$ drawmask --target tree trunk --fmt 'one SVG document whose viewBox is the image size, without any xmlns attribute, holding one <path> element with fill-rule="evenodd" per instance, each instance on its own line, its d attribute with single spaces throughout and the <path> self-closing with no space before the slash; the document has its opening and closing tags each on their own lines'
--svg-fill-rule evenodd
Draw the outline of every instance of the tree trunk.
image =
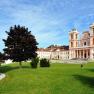
<svg viewBox="0 0 94 94">
<path fill-rule="evenodd" d="M 22 62 L 19 62 L 19 65 L 21 69 L 22 67 Z"/>
</svg>

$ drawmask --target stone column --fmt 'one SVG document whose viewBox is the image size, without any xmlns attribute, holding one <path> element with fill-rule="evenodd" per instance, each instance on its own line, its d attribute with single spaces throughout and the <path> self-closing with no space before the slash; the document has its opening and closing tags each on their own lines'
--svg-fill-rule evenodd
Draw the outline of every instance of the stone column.
<svg viewBox="0 0 94 94">
<path fill-rule="evenodd" d="M 84 53 L 85 53 L 83 49 L 83 60 L 84 58 Z"/>
<path fill-rule="evenodd" d="M 79 49 L 78 51 L 78 59 L 79 57 Z"/>
<path fill-rule="evenodd" d="M 78 57 L 78 49 L 77 51 L 77 59 Z"/>
<path fill-rule="evenodd" d="M 88 58 L 88 50 L 86 50 L 86 58 Z"/>
<path fill-rule="evenodd" d="M 79 50 L 79 56 L 81 59 L 81 50 Z"/>
<path fill-rule="evenodd" d="M 75 58 L 77 58 L 77 51 L 75 49 Z"/>
<path fill-rule="evenodd" d="M 76 49 L 74 52 L 74 58 L 76 58 Z"/>
</svg>

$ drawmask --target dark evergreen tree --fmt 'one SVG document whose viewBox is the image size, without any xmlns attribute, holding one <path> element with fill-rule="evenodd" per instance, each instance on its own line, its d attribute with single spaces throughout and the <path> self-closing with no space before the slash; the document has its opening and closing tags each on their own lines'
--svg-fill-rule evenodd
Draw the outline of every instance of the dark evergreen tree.
<svg viewBox="0 0 94 94">
<path fill-rule="evenodd" d="M 2 62 L 3 63 L 4 58 L 4 54 L 0 52 L 0 67 Z"/>
<path fill-rule="evenodd" d="M 19 24 L 18 27 L 16 24 L 15 26 L 10 28 L 9 32 L 6 31 L 6 32 L 8 35 L 7 39 L 5 40 L 4 38 L 3 40 L 5 44 L 5 47 L 7 48 L 3 49 L 5 54 L 7 58 L 12 59 L 14 61 L 19 62 L 19 63 L 21 67 L 21 62 L 23 61 L 37 57 L 37 53 L 36 52 L 38 43 L 36 41 L 35 36 L 31 34 L 31 31 L 28 31 L 28 28 L 26 28 L 22 26 L 22 28 Z"/>
</svg>

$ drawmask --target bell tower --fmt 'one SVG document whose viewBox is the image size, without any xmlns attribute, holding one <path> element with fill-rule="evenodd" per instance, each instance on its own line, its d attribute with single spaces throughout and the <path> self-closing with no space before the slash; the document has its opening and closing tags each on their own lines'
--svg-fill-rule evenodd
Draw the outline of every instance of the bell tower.
<svg viewBox="0 0 94 94">
<path fill-rule="evenodd" d="M 76 29 L 72 29 L 72 30 L 69 34 L 69 48 L 73 48 L 78 47 L 78 31 Z"/>
<path fill-rule="evenodd" d="M 94 23 L 90 25 L 90 46 L 94 46 Z"/>
<path fill-rule="evenodd" d="M 90 51 L 90 59 L 94 59 L 94 23 L 90 25 L 90 32 L 89 30 L 90 34 L 90 48 L 91 46 Z"/>
<path fill-rule="evenodd" d="M 69 33 L 69 59 L 77 58 L 76 57 L 76 53 L 74 49 L 74 48 L 78 47 L 78 31 L 76 29 L 72 29 Z"/>
</svg>

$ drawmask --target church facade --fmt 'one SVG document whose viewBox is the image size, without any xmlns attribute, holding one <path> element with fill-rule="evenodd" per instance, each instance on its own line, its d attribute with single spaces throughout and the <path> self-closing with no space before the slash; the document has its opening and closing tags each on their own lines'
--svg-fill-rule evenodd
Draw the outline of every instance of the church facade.
<svg viewBox="0 0 94 94">
<path fill-rule="evenodd" d="M 94 59 L 94 24 L 92 24 L 91 26 L 90 24 L 90 28 L 89 31 L 87 31 L 83 32 L 82 37 L 81 35 L 80 39 L 78 38 L 79 32 L 75 29 L 74 29 L 70 32 L 69 33 L 69 59 L 74 59 L 72 58 L 76 59 L 74 58 L 83 59 Z"/>
<path fill-rule="evenodd" d="M 37 51 L 38 55 L 38 57 L 42 58 L 53 59 L 63 59 L 61 60 L 68 59 L 94 59 L 94 24 L 91 24 L 89 30 L 90 31 L 87 31 L 83 32 L 81 36 L 79 36 L 79 32 L 75 29 L 72 29 L 69 33 L 69 49 L 63 49 L 62 51 L 62 49 L 58 47 L 57 49 L 53 50 L 52 49 L 48 50 L 47 49 L 43 50 L 39 50 Z"/>
</svg>

